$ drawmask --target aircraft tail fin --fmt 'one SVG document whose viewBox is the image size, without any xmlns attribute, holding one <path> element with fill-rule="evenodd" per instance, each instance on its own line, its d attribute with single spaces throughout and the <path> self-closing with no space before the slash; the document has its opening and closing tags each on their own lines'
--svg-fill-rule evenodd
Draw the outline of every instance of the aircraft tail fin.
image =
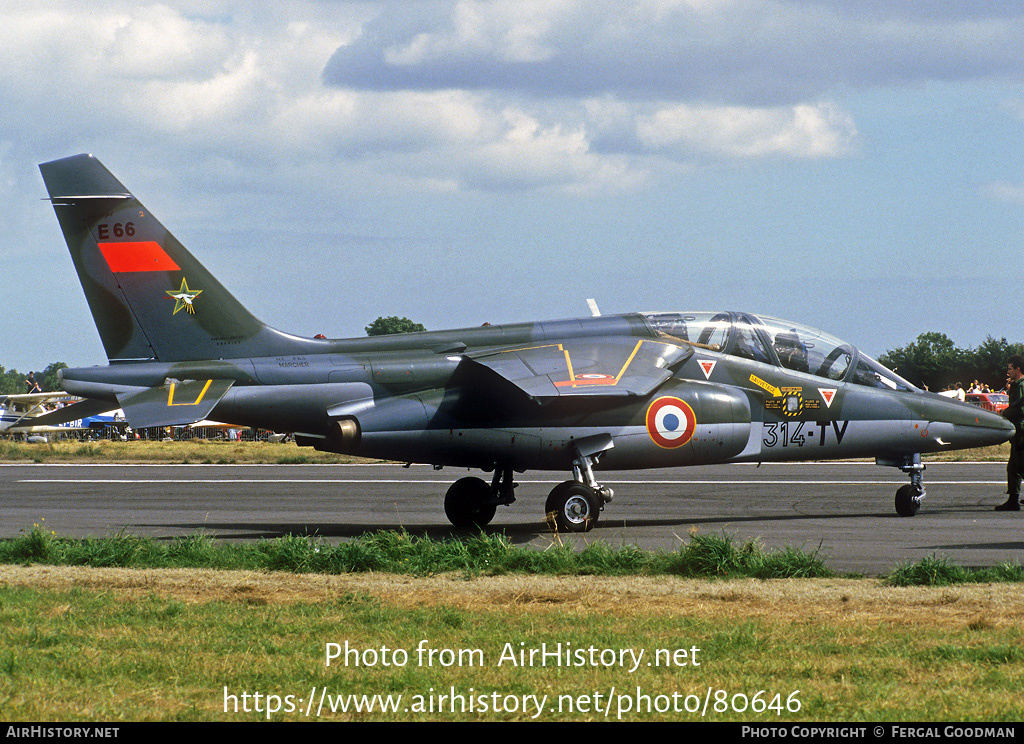
<svg viewBox="0 0 1024 744">
<path fill-rule="evenodd" d="M 143 360 L 178 361 L 303 353 L 322 348 L 323 342 L 292 336 L 266 326 L 237 301 L 95 157 L 84 154 L 41 164 L 40 169 L 109 360 L 113 362 Z"/>
</svg>

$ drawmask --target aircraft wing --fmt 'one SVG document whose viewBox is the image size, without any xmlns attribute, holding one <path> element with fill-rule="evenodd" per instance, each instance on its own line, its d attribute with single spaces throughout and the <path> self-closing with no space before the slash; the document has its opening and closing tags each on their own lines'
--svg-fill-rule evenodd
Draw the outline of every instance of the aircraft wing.
<svg viewBox="0 0 1024 744">
<path fill-rule="evenodd" d="M 22 403 L 29 404 L 58 402 L 73 398 L 74 397 L 65 392 L 56 391 L 58 392 L 47 392 L 0 395 L 0 403 Z"/>
<path fill-rule="evenodd" d="M 671 378 L 675 369 L 694 353 L 691 347 L 672 344 L 659 340 L 628 337 L 600 337 L 579 339 L 474 353 L 466 356 L 476 371 L 484 375 L 496 375 L 521 390 L 533 399 L 541 401 L 561 397 L 598 397 L 647 396 Z"/>
<path fill-rule="evenodd" d="M 55 414 L 59 414 L 71 406 L 68 406 L 49 412 L 52 406 L 69 403 L 78 399 L 64 392 L 43 392 L 39 393 L 0 395 L 0 408 L 3 412 L 3 421 L 0 428 L 6 431 L 15 432 L 27 431 L 32 427 L 39 425 L 38 421 L 45 416 L 48 418 Z M 61 421 L 70 421 L 78 417 L 72 417 Z"/>
</svg>

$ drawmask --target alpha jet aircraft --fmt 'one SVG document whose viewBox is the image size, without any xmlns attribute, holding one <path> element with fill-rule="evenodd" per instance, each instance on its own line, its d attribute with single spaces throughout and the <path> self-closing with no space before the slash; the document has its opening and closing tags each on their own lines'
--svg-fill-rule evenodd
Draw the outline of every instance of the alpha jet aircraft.
<svg viewBox="0 0 1024 744">
<path fill-rule="evenodd" d="M 110 363 L 106 366 L 62 370 L 64 389 L 86 400 L 63 410 L 74 418 L 120 407 L 134 429 L 186 424 L 205 419 L 296 434 L 297 443 L 328 451 L 401 461 L 482 469 L 492 478 L 463 477 L 450 487 L 443 503 L 449 520 L 457 526 L 486 526 L 499 506 L 514 502 L 514 473 L 532 469 L 571 471 L 572 477 L 554 488 L 545 502 L 548 515 L 562 531 L 589 531 L 614 494 L 598 481 L 595 471 L 722 463 L 873 457 L 908 474 L 911 481 L 896 492 L 896 511 L 905 517 L 917 513 L 923 496 L 921 453 L 994 444 L 1009 440 L 1014 427 L 993 413 L 922 391 L 845 342 L 800 324 L 739 312 L 639 313 L 339 340 L 299 337 L 273 329 L 251 315 L 98 160 L 87 154 L 42 164 L 40 168 Z"/>
</svg>

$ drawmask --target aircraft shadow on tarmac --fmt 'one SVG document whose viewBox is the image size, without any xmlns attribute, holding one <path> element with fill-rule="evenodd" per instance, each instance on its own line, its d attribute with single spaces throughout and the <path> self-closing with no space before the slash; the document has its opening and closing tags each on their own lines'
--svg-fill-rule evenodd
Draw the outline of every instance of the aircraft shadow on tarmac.
<svg viewBox="0 0 1024 744">
<path fill-rule="evenodd" d="M 1006 551 L 1009 556 L 1012 551 L 1019 551 L 1024 550 L 1024 541 L 1018 542 L 969 543 L 951 544 L 945 544 L 925 545 L 920 547 L 924 549 L 939 551 L 964 550 L 993 550 Z"/>
<path fill-rule="evenodd" d="M 209 535 L 216 540 L 246 540 L 273 539 L 290 536 L 333 538 L 355 538 L 382 531 L 403 531 L 415 537 L 426 537 L 437 540 L 479 534 L 477 530 L 455 528 L 449 525 L 428 525 L 416 524 L 396 525 L 392 523 L 382 524 L 284 523 L 266 524 L 235 522 L 212 523 L 206 522 L 191 524 L 140 524 L 135 526 L 153 529 L 159 528 L 190 531 Z M 504 534 L 514 538 L 513 542 L 526 542 L 542 534 L 550 534 L 551 530 L 543 523 L 532 522 L 528 524 L 492 525 L 482 530 L 487 534 Z"/>
</svg>

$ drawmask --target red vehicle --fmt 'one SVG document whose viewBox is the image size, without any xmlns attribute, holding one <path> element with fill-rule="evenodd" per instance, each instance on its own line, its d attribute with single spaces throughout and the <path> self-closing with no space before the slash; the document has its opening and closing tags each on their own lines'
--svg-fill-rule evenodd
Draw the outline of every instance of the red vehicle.
<svg viewBox="0 0 1024 744">
<path fill-rule="evenodd" d="M 997 413 L 1000 413 L 1008 407 L 1008 394 L 1004 393 L 966 393 L 966 402 L 979 406 L 984 409 Z"/>
</svg>

